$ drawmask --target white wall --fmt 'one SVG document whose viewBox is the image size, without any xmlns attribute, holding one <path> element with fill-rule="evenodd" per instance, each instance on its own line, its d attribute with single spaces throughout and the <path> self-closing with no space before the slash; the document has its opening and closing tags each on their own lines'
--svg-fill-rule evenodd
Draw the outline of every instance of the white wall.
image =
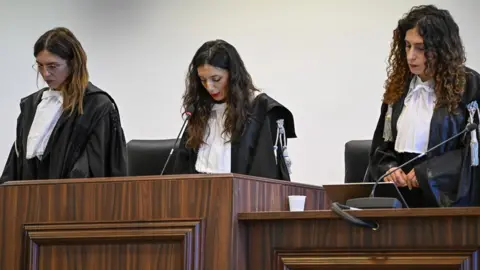
<svg viewBox="0 0 480 270">
<path fill-rule="evenodd" d="M 479 23 L 480 1 L 473 0 L 451 1 L 340 0 L 256 1 L 180 1 L 110 0 L 66 1 L 0 0 L 0 78 L 3 85 L 0 107 L 2 131 L 0 135 L 0 167 L 3 165 L 14 138 L 19 99 L 37 89 L 36 76 L 31 66 L 34 62 L 32 51 L 33 44 L 42 33 L 55 26 L 65 26 L 71 29 L 81 41 L 89 58 L 88 64 L 92 82 L 111 93 L 119 105 L 127 139 L 142 138 L 174 138 L 181 126 L 180 107 L 186 69 L 196 49 L 204 42 L 211 39 L 223 38 L 237 47 L 257 85 L 294 112 L 298 139 L 290 141 L 290 154 L 293 160 L 293 181 L 318 184 L 343 182 L 344 173 L 343 154 L 345 142 L 352 139 L 370 139 L 376 124 L 383 91 L 386 64 L 392 33 L 398 19 L 414 5 L 432 3 L 450 10 L 459 25 L 468 55 L 468 65 L 480 70 L 480 56 L 475 49 L 480 47 L 480 36 L 475 29 Z"/>
</svg>

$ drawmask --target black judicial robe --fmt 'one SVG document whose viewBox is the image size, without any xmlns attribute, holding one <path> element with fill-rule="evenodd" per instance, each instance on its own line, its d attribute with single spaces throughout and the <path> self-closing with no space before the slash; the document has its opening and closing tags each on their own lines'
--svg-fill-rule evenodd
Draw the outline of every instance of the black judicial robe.
<svg viewBox="0 0 480 270">
<path fill-rule="evenodd" d="M 277 147 L 277 154 L 275 158 L 274 147 L 277 129 L 277 119 L 284 119 L 285 134 L 287 138 L 296 138 L 293 115 L 288 109 L 263 92 L 257 96 L 252 102 L 251 113 L 247 120 L 244 132 L 240 139 L 231 142 L 231 172 L 241 174 L 290 181 L 290 177 L 283 153 L 281 147 Z M 195 168 L 197 156 L 197 149 L 187 149 L 185 145 L 188 133 L 186 131 L 183 135 L 178 150 L 173 171 L 174 174 L 193 174 L 198 173 Z"/>
<path fill-rule="evenodd" d="M 64 112 L 59 119 L 47 144 L 42 160 L 36 158 L 26 159 L 26 147 L 27 139 L 36 111 L 37 107 L 41 100 L 44 88 L 22 99 L 20 103 L 21 112 L 17 120 L 16 140 L 10 151 L 0 182 L 16 180 L 55 179 L 126 176 L 126 140 L 120 122 L 119 114 L 116 104 L 110 95 L 90 83 L 85 91 L 83 105 L 84 112 L 81 116 L 75 113 L 69 116 L 69 112 Z"/>
<path fill-rule="evenodd" d="M 402 188 L 408 197 L 410 193 L 419 195 L 414 197 L 414 207 L 430 207 L 435 206 L 444 207 L 467 206 L 480 206 L 480 166 L 471 166 L 470 133 L 465 134 L 432 151 L 411 166 L 403 169 L 406 174 L 414 167 L 419 187 L 410 191 L 406 188 Z M 466 66 L 466 84 L 461 103 L 454 113 L 449 113 L 446 107 L 435 108 L 431 122 L 428 148 L 431 148 L 465 129 L 469 116 L 467 105 L 473 101 L 480 103 L 480 74 Z M 383 137 L 385 116 L 388 108 L 387 104 L 382 104 L 380 117 L 374 135 L 370 152 L 370 173 L 372 177 L 369 181 L 375 181 L 391 167 L 397 167 L 414 156 L 397 153 L 394 149 L 394 144 L 397 133 L 396 125 L 404 104 L 404 100 L 408 92 L 410 80 L 405 85 L 404 95 L 392 107 L 391 126 L 393 142 L 386 142 Z M 478 115 L 473 120 L 478 124 Z"/>
</svg>

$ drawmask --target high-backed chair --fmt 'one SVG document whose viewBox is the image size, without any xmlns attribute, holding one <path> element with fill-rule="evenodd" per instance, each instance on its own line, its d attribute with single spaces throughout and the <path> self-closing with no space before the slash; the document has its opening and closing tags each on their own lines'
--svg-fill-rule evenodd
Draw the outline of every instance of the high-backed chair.
<svg viewBox="0 0 480 270">
<path fill-rule="evenodd" d="M 345 145 L 345 152 L 344 157 L 345 161 L 345 177 L 344 182 L 347 183 L 363 182 L 364 178 L 366 179 L 370 176 L 366 174 L 369 163 L 369 154 L 371 146 L 372 140 L 350 140 Z"/>
<path fill-rule="evenodd" d="M 166 139 L 162 140 L 132 140 L 127 143 L 128 173 L 129 176 L 154 175 L 160 175 L 171 149 L 174 145 L 175 139 Z M 175 160 L 175 152 L 174 152 L 165 170 L 164 175 L 168 174 L 172 174 Z"/>
</svg>

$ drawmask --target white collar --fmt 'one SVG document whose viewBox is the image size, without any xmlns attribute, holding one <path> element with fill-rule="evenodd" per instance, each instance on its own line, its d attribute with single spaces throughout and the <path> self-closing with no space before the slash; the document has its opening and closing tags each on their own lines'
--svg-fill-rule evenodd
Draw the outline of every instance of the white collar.
<svg viewBox="0 0 480 270">
<path fill-rule="evenodd" d="M 417 75 L 413 77 L 410 83 L 409 90 L 411 92 L 419 90 L 419 89 L 423 89 L 427 91 L 428 92 L 434 92 L 434 88 L 435 84 L 433 79 L 428 80 L 426 81 L 422 81 L 422 79 Z"/>
</svg>

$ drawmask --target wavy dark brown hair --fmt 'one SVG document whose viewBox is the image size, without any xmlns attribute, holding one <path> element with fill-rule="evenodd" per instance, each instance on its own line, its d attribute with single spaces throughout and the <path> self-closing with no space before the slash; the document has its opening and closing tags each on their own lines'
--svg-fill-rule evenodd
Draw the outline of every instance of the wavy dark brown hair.
<svg viewBox="0 0 480 270">
<path fill-rule="evenodd" d="M 393 104 L 403 95 L 407 85 L 414 76 L 409 69 L 407 61 L 405 36 L 408 30 L 416 28 L 419 34 L 424 39 L 424 46 L 425 56 L 427 60 L 425 69 L 432 73 L 435 84 L 435 91 L 437 98 L 437 102 L 436 107 L 445 106 L 451 111 L 456 109 L 461 99 L 466 81 L 465 68 L 464 64 L 466 60 L 464 47 L 459 32 L 458 26 L 448 11 L 440 9 L 432 5 L 424 5 L 414 7 L 398 21 L 398 27 L 394 30 L 387 70 L 388 77 L 385 83 L 384 103 Z"/>
<path fill-rule="evenodd" d="M 197 68 L 206 64 L 228 71 L 229 75 L 228 89 L 226 97 L 227 106 L 223 134 L 227 133 L 231 136 L 231 140 L 237 140 L 241 135 L 243 131 L 245 123 L 249 115 L 251 104 L 250 99 L 253 91 L 259 91 L 254 85 L 252 79 L 235 47 L 223 40 L 213 40 L 204 43 L 196 52 L 189 66 L 186 78 L 186 88 L 183 98 L 183 108 L 186 109 L 192 105 L 195 106 L 195 111 L 190 119 L 187 129 L 188 139 L 187 137 L 186 147 L 196 149 L 205 142 L 203 140 L 207 127 L 208 121 L 214 101 L 202 84 L 197 72 Z"/>
<path fill-rule="evenodd" d="M 87 59 L 86 54 L 81 44 L 71 31 L 69 29 L 62 27 L 58 27 L 48 31 L 38 38 L 34 46 L 34 56 L 36 57 L 41 51 L 45 50 L 61 58 L 66 61 L 70 70 L 70 74 L 62 85 L 58 90 L 62 91 L 64 101 L 63 106 L 65 110 L 69 110 L 71 115 L 76 110 L 79 114 L 83 114 L 83 101 L 85 90 L 88 84 L 89 78 L 87 67 Z"/>
</svg>

